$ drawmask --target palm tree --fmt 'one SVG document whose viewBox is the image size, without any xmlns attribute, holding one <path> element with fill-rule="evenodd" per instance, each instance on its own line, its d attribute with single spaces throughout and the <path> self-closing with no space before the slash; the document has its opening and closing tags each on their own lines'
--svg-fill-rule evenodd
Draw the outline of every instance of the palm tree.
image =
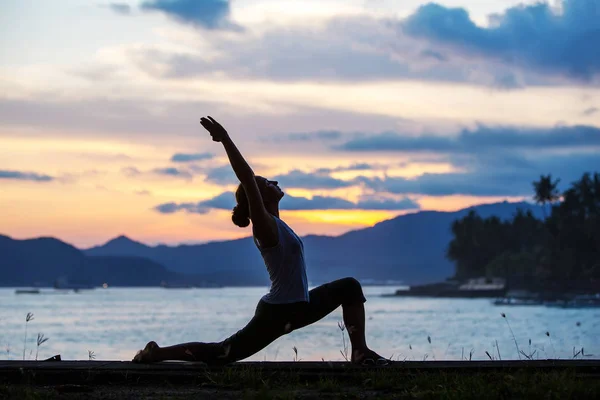
<svg viewBox="0 0 600 400">
<path fill-rule="evenodd" d="M 550 174 L 546 176 L 541 175 L 539 181 L 534 181 L 533 185 L 535 193 L 534 198 L 537 203 L 542 205 L 542 210 L 545 220 L 547 217 L 547 215 L 545 207 L 546 203 L 552 204 L 552 203 L 560 198 L 560 193 L 557 186 L 561 179 L 554 180 L 553 182 Z"/>
</svg>

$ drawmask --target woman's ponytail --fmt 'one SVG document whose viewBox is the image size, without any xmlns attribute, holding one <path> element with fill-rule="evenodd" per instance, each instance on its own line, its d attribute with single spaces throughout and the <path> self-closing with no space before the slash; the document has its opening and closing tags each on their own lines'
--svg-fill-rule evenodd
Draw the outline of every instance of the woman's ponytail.
<svg viewBox="0 0 600 400">
<path fill-rule="evenodd" d="M 245 191 L 241 183 L 237 189 L 235 194 L 237 205 L 233 209 L 232 215 L 232 219 L 233 223 L 239 227 L 246 227 L 250 224 L 249 211 L 249 205 Z"/>
</svg>

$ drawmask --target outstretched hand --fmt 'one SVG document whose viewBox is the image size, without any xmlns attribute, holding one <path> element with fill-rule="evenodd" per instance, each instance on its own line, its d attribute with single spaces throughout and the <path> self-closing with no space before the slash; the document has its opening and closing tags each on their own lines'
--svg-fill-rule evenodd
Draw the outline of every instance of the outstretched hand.
<svg viewBox="0 0 600 400">
<path fill-rule="evenodd" d="M 210 116 L 202 117 L 200 120 L 201 125 L 211 134 L 212 140 L 216 142 L 220 142 L 227 138 L 228 134 L 224 127 L 214 119 Z"/>
</svg>

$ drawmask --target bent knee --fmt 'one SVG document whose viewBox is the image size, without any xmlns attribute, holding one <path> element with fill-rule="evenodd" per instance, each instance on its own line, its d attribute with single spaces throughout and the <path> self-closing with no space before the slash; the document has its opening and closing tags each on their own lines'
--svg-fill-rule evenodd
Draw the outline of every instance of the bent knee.
<svg viewBox="0 0 600 400">
<path fill-rule="evenodd" d="M 344 298 L 342 304 L 351 304 L 362 303 L 366 300 L 363 293 L 362 287 L 359 281 L 352 277 L 347 277 L 340 280 L 340 284 L 343 288 Z"/>
</svg>

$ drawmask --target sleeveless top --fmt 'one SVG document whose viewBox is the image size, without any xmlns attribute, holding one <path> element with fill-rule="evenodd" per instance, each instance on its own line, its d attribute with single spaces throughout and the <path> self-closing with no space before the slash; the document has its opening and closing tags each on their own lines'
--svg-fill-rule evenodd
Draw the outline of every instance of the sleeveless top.
<svg viewBox="0 0 600 400">
<path fill-rule="evenodd" d="M 272 304 L 282 304 L 298 302 L 309 302 L 308 285 L 304 255 L 304 248 L 301 240 L 290 227 L 277 217 L 273 216 L 276 222 L 278 231 L 278 244 L 274 246 L 262 249 L 259 243 L 254 237 L 254 242 L 260 251 L 268 271 L 271 283 L 270 291 L 262 297 L 262 301 Z"/>
</svg>

